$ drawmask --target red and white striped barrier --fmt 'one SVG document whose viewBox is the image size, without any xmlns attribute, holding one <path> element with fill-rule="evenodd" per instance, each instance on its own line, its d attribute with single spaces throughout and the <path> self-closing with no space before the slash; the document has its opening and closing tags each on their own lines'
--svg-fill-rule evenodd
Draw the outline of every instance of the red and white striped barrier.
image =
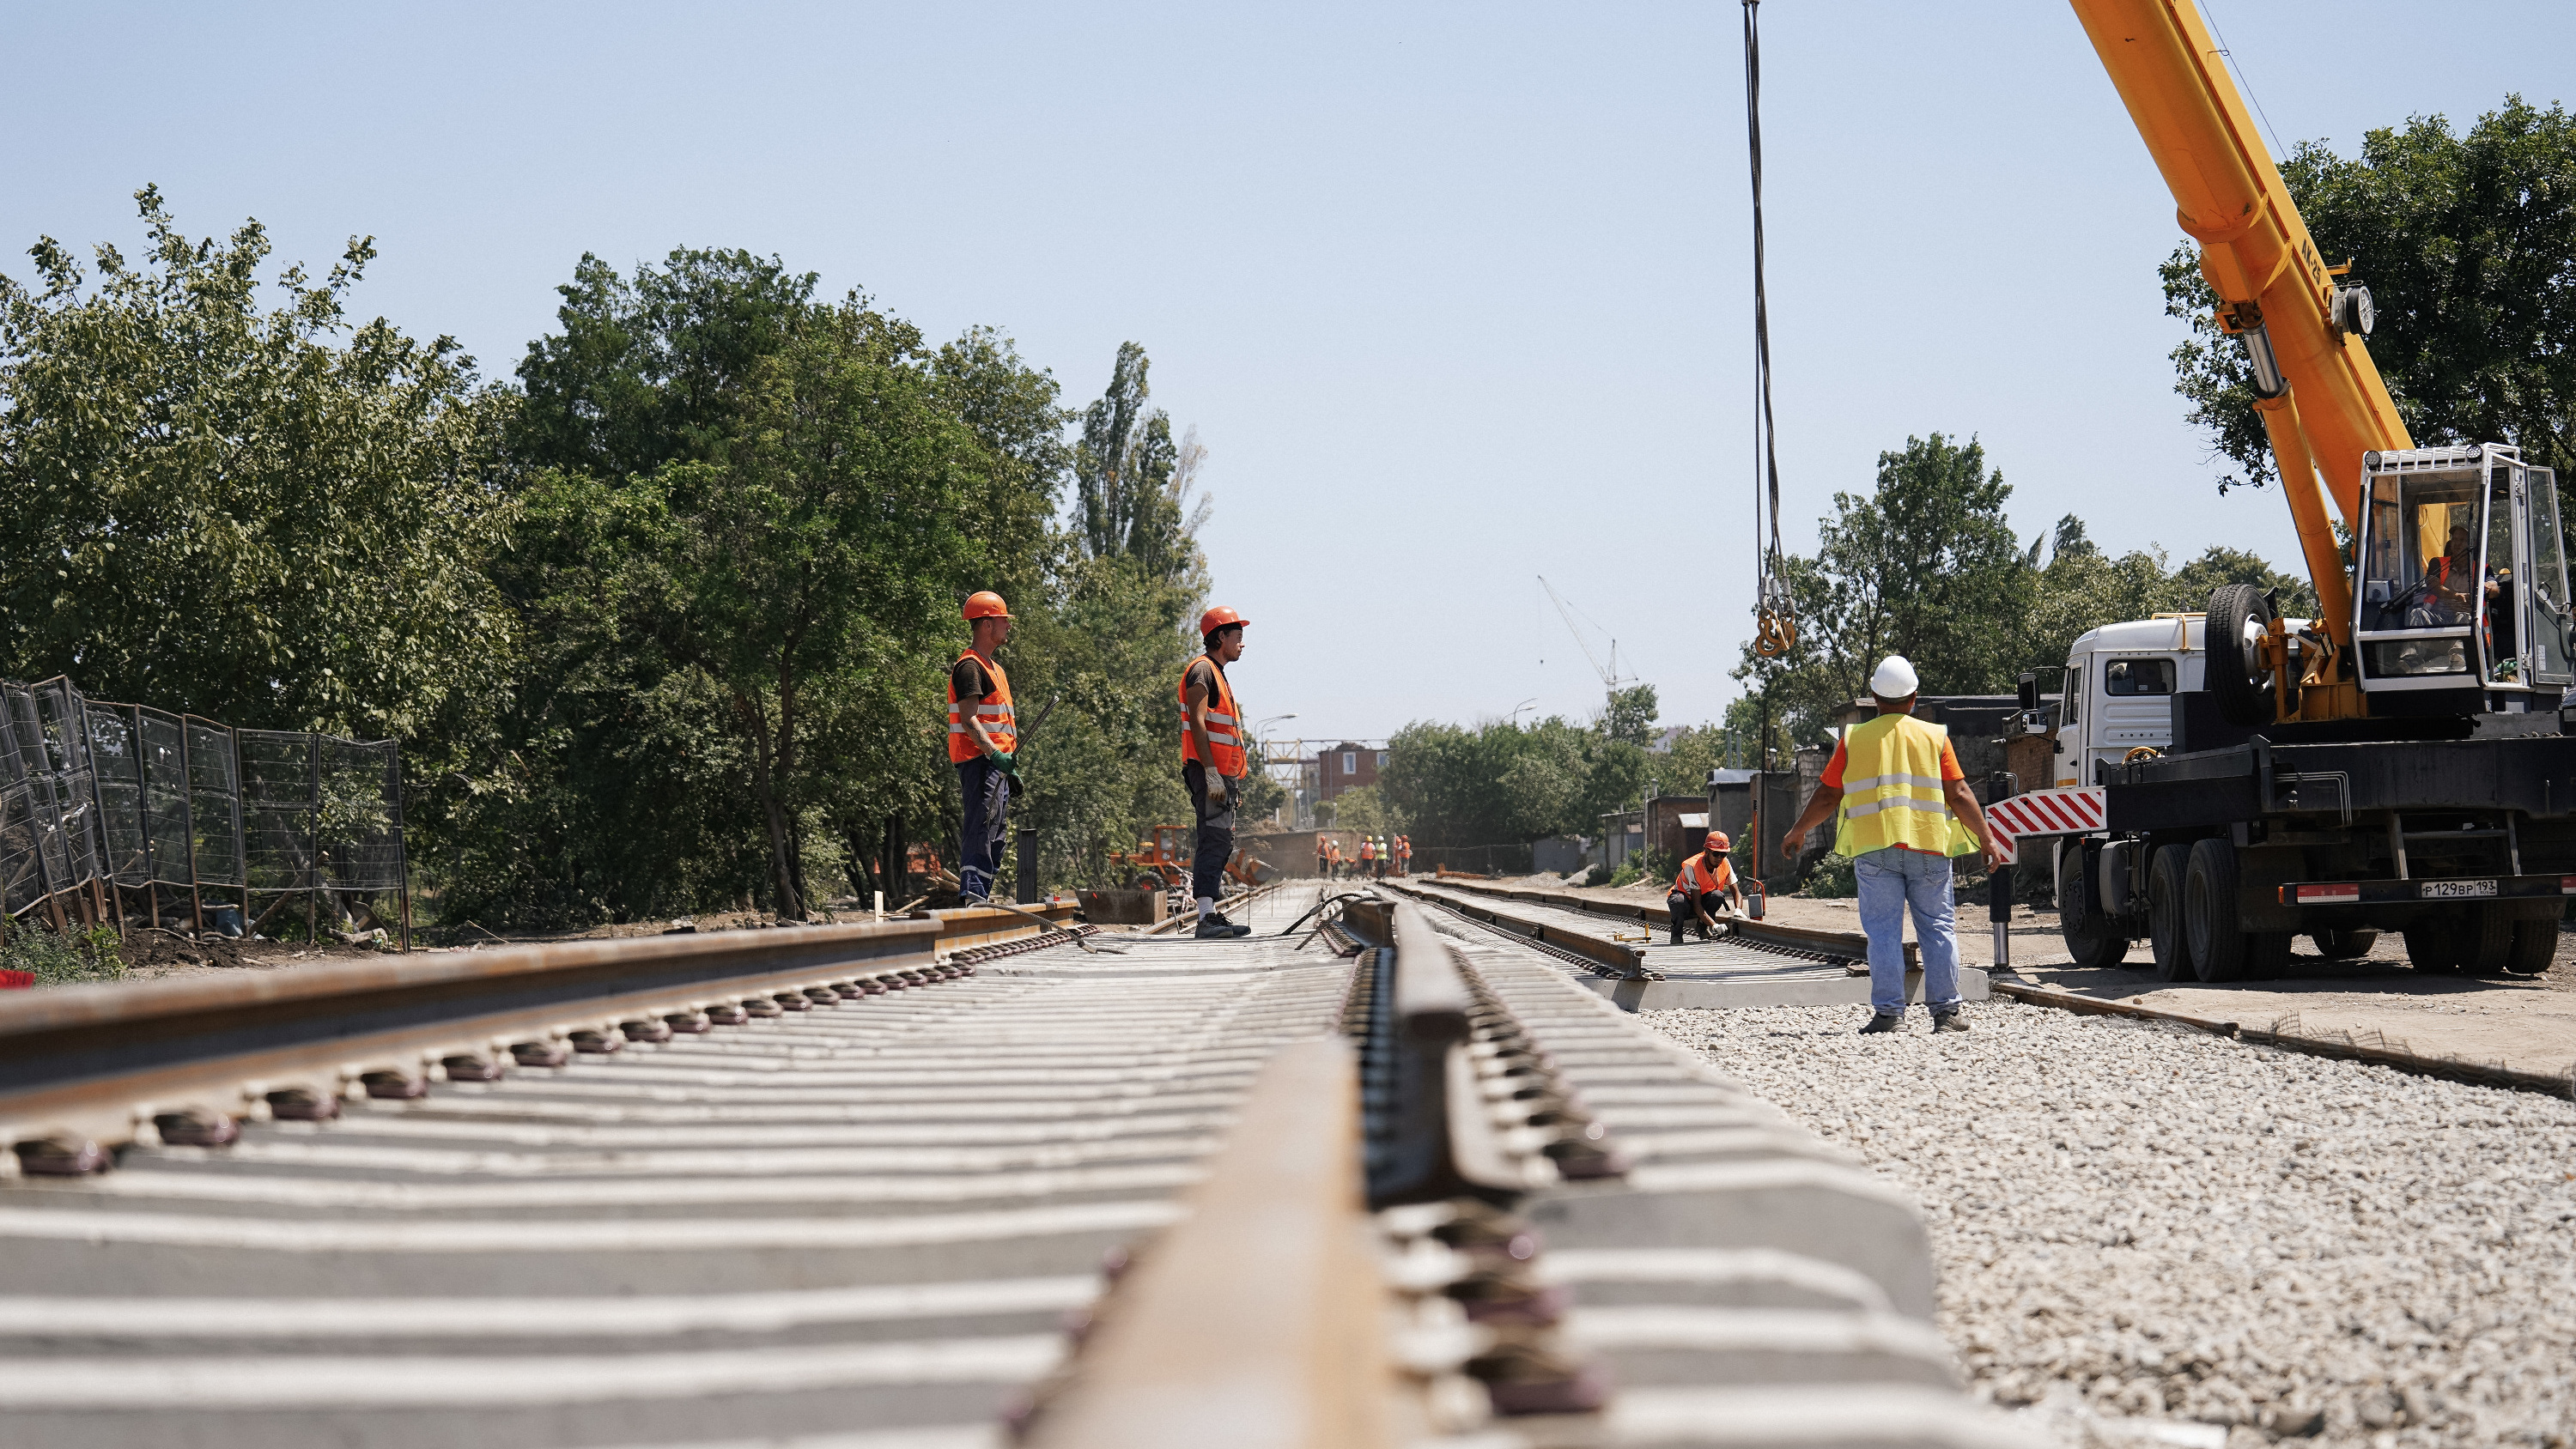
<svg viewBox="0 0 2576 1449">
<path fill-rule="evenodd" d="M 2020 838 L 2090 833 L 2105 828 L 2105 792 L 2099 788 L 2046 789 L 2011 797 L 1985 806 L 1985 814 L 1999 854 L 2006 863 L 2016 862 Z"/>
</svg>

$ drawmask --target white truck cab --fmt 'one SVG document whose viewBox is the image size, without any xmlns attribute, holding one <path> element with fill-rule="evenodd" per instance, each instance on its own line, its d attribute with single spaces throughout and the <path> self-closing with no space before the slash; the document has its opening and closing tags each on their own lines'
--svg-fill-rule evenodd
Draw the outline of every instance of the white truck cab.
<svg viewBox="0 0 2576 1449">
<path fill-rule="evenodd" d="M 2205 664 L 2203 614 L 2158 614 L 2149 619 L 2112 623 L 2086 632 L 2071 643 L 2059 712 L 2055 778 L 2046 783 L 2059 789 L 2094 786 L 2098 761 L 2118 763 L 2141 746 L 2164 750 L 2172 745 L 2171 698 L 2178 691 L 2202 689 Z"/>
</svg>

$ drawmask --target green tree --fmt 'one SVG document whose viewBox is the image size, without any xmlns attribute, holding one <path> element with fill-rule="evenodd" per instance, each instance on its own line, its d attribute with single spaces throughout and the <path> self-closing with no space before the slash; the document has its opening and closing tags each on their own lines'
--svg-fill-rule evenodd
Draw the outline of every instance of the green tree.
<svg viewBox="0 0 2576 1449">
<path fill-rule="evenodd" d="M 2556 467 L 2563 485 L 2576 470 L 2576 351 L 2565 340 L 2576 333 L 2576 119 L 2555 103 L 2543 111 L 2511 95 L 2462 136 L 2438 115 L 2368 132 L 2356 158 L 2340 158 L 2321 142 L 2301 142 L 2280 170 L 2323 254 L 2353 261 L 2352 279 L 2370 285 L 2378 316 L 2368 349 L 2418 445 L 2494 441 L 2519 445 L 2529 460 Z M 2209 432 L 2216 453 L 2242 470 L 2224 475 L 2219 487 L 2265 484 L 2274 474 L 2268 444 L 2254 411 L 2250 367 L 2239 344 L 2218 334 L 2212 315 L 2216 299 L 2199 271 L 2197 250 L 2186 243 L 2161 267 L 2168 313 L 2189 322 L 2193 333 L 2172 354 L 2179 392 L 2193 404 L 2189 418 Z"/>
<path fill-rule="evenodd" d="M 497 447 L 509 401 L 482 388 L 452 339 L 417 342 L 382 319 L 352 325 L 345 307 L 376 253 L 370 239 L 355 239 L 319 282 L 290 265 L 270 283 L 275 305 L 263 308 L 260 271 L 273 249 L 262 225 L 248 221 L 225 242 L 188 240 L 151 187 L 135 195 L 151 248 L 140 266 L 106 245 L 96 249 L 97 287 L 53 238 L 32 246 L 36 285 L 0 276 L 0 515 L 11 520 L 11 546 L 0 558 L 0 672 L 25 677 L 68 671 L 87 692 L 217 717 L 238 726 L 403 737 L 416 790 L 472 773 L 484 726 L 507 686 L 514 647 L 513 620 L 479 566 L 502 548 L 512 515 Z"/>
<path fill-rule="evenodd" d="M 1935 433 L 1880 456 L 1872 495 L 1835 494 L 1816 558 L 1788 558 L 1784 567 L 1801 623 L 1801 637 L 1787 656 L 1765 660 L 1748 650 L 1733 677 L 1747 682 L 1757 716 L 1766 701 L 1774 719 L 1800 738 L 1815 738 L 1838 708 L 1862 692 L 1879 659 L 1893 652 L 1913 661 L 1927 693 L 1984 693 L 2006 688 L 2020 666 L 2017 644 L 2034 557 L 2022 548 L 2003 512 L 2011 491 L 1998 471 L 1988 471 L 1981 446 Z"/>
</svg>

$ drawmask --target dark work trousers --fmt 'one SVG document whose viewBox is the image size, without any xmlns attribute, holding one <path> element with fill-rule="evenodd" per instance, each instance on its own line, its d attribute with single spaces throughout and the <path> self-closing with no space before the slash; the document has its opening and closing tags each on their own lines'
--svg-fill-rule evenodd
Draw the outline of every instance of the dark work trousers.
<svg viewBox="0 0 2576 1449">
<path fill-rule="evenodd" d="M 1674 939 L 1678 941 L 1685 928 L 1696 924 L 1698 910 L 1704 908 L 1712 919 L 1719 918 L 1731 899 L 1723 892 L 1712 892 L 1696 896 L 1679 892 L 1668 895 L 1668 905 Z"/>
<path fill-rule="evenodd" d="M 1197 828 L 1192 868 L 1192 893 L 1195 898 L 1215 899 L 1221 897 L 1224 871 L 1232 855 L 1236 804 L 1241 786 L 1240 779 L 1226 778 L 1226 796 L 1221 808 L 1212 811 L 1206 785 L 1206 769 L 1199 761 L 1184 762 L 1182 775 L 1192 800 Z"/>
<path fill-rule="evenodd" d="M 1008 808 L 1010 802 L 1009 777 L 985 755 L 957 765 L 964 807 L 960 839 L 961 861 L 958 873 L 962 895 L 989 898 L 1001 848 L 1006 837 Z"/>
</svg>

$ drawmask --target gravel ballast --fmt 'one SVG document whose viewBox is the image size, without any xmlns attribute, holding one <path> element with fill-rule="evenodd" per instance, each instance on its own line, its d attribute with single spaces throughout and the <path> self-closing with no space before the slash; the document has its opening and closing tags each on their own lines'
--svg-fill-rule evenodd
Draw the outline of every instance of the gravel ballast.
<svg viewBox="0 0 2576 1449">
<path fill-rule="evenodd" d="M 1940 1272 L 1941 1323 L 1975 1391 L 2004 1406 L 2027 1406 L 2063 1444 L 2576 1445 L 2576 1104 L 2537 1095 L 2438 1081 L 2145 1023 L 2000 1002 L 1970 1008 L 1971 1032 L 1934 1037 L 1918 1009 L 1899 1036 L 1855 1036 L 1864 1011 L 1844 1007 L 1655 1011 L 1646 1020 L 1912 1192 L 1927 1213 Z"/>
</svg>

